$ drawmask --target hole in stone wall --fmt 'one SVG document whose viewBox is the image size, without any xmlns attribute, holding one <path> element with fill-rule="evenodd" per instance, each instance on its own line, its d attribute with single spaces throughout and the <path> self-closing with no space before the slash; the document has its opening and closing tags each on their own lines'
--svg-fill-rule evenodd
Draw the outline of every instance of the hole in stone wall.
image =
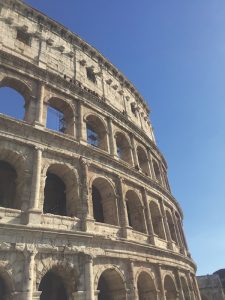
<svg viewBox="0 0 225 300">
<path fill-rule="evenodd" d="M 65 216 L 67 215 L 66 208 L 66 187 L 63 181 L 56 175 L 49 172 L 48 171 L 47 175 L 44 192 L 44 203 L 43 212 L 58 215 Z"/>
<path fill-rule="evenodd" d="M 65 132 L 66 128 L 64 114 L 60 111 L 50 106 L 48 106 L 47 117 L 47 123 L 46 127 L 52 130 L 57 131 L 63 133 Z"/>
<path fill-rule="evenodd" d="M 102 198 L 100 193 L 96 187 L 94 186 L 92 186 L 92 194 L 93 210 L 94 218 L 96 222 L 99 222 L 104 223 L 104 218 L 102 202 Z"/>
<path fill-rule="evenodd" d="M 50 271 L 42 278 L 39 288 L 39 291 L 42 291 L 42 293 L 40 297 L 40 300 L 69 300 L 66 289 L 62 280 L 62 278 L 58 275 Z"/>
<path fill-rule="evenodd" d="M 13 208 L 15 207 L 16 189 L 16 184 L 17 174 L 14 168 L 8 163 L 4 161 L 0 161 L 0 206 L 8 208 Z"/>
</svg>

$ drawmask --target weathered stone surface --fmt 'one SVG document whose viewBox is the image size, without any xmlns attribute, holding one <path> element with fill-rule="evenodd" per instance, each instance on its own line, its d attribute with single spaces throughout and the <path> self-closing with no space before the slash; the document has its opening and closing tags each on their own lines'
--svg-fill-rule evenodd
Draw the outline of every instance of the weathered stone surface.
<svg viewBox="0 0 225 300">
<path fill-rule="evenodd" d="M 0 114 L 0 184 L 6 174 L 10 180 L 0 187 L 8 196 L 0 200 L 0 282 L 5 290 L 6 299 L 30 300 L 42 299 L 41 291 L 55 282 L 51 299 L 58 299 L 56 281 L 65 290 L 69 300 L 76 299 L 92 300 L 97 299 L 131 300 L 158 299 L 200 299 L 195 277 L 196 267 L 189 254 L 182 227 L 183 214 L 179 205 L 172 195 L 167 178 L 167 165 L 156 145 L 148 114 L 149 110 L 141 96 L 135 88 L 115 67 L 93 48 L 59 24 L 18 0 L 0 0 L 0 86 L 14 88 L 24 97 L 25 109 L 23 121 Z M 62 114 L 59 132 L 47 129 L 48 107 L 52 107 Z M 62 294 L 60 300 L 67 299 Z M 12 188 L 7 188 L 9 181 Z"/>
</svg>

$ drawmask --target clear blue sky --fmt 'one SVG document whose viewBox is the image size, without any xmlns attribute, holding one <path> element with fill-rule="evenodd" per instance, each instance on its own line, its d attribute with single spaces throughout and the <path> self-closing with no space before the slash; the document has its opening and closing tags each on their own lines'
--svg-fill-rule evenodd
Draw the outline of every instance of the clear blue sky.
<svg viewBox="0 0 225 300">
<path fill-rule="evenodd" d="M 95 47 L 120 69 L 136 86 L 147 101 L 152 111 L 151 118 L 159 148 L 165 156 L 169 166 L 169 176 L 173 193 L 183 208 L 185 231 L 191 253 L 198 266 L 198 274 L 210 273 L 225 266 L 225 129 L 225 0 L 193 0 L 189 1 L 171 0 L 116 0 L 112 1 L 100 0 L 63 0 L 25 0 L 30 4 L 66 26 L 79 35 Z"/>
</svg>

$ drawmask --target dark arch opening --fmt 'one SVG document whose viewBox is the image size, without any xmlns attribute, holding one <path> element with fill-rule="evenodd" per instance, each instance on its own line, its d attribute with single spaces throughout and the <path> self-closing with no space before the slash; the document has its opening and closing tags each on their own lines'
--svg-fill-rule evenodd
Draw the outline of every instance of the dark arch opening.
<svg viewBox="0 0 225 300">
<path fill-rule="evenodd" d="M 149 205 L 150 211 L 152 222 L 154 233 L 155 234 L 160 238 L 163 239 L 165 239 L 165 237 L 163 225 L 162 216 L 161 216 L 159 208 L 157 204 L 153 201 L 151 201 Z"/>
<path fill-rule="evenodd" d="M 47 176 L 45 185 L 44 194 L 44 203 L 43 212 L 45 213 L 49 213 L 57 215 L 65 216 L 67 215 L 66 204 L 66 187 L 63 181 L 56 175 L 52 173 L 48 172 L 47 171 Z"/>
<path fill-rule="evenodd" d="M 159 182 L 161 182 L 161 177 L 160 170 L 158 164 L 154 159 L 153 161 L 153 167 L 155 175 L 156 180 Z"/>
<path fill-rule="evenodd" d="M 118 131 L 115 137 L 116 139 L 117 152 L 117 156 L 122 160 L 132 165 L 131 148 L 127 139 L 125 135 L 119 132 Z"/>
<path fill-rule="evenodd" d="M 93 213 L 95 221 L 98 222 L 104 223 L 104 215 L 103 210 L 102 199 L 101 195 L 98 189 L 93 185 L 92 188 L 92 193 L 93 209 Z"/>
<path fill-rule="evenodd" d="M 86 124 L 87 138 L 87 142 L 88 144 L 99 148 L 103 150 L 108 151 L 107 140 L 107 136 L 106 129 L 103 122 L 102 123 L 101 119 L 93 115 L 89 115 L 86 119 Z"/>
<path fill-rule="evenodd" d="M 15 170 L 8 162 L 2 161 L 0 159 L 0 206 L 7 208 L 15 208 L 16 188 L 16 184 L 17 174 Z"/>
<path fill-rule="evenodd" d="M 145 299 L 157 300 L 157 292 L 154 283 L 153 279 L 151 278 L 149 274 L 145 272 L 141 272 L 141 273 L 138 278 L 138 282 L 137 283 L 139 300 L 147 300 Z"/>
<path fill-rule="evenodd" d="M 69 300 L 69 298 L 64 284 L 61 277 L 57 274 L 51 271 L 50 271 L 46 273 L 46 274 L 42 279 L 39 287 L 39 291 L 42 291 L 40 298 L 40 300 Z"/>
<path fill-rule="evenodd" d="M 5 281 L 4 282 L 3 278 L 0 277 L 0 300 L 8 300 L 9 291 L 8 291 Z"/>
<path fill-rule="evenodd" d="M 137 147 L 137 153 L 139 164 L 140 167 L 143 173 L 148 176 L 150 175 L 149 164 L 147 156 L 145 152 L 142 148 L 143 147 Z"/>
<path fill-rule="evenodd" d="M 130 226 L 135 230 L 144 233 L 146 233 L 146 231 L 144 227 L 144 218 L 143 209 L 139 198 L 135 192 L 130 190 L 131 191 L 127 191 L 126 196 L 126 202 L 128 218 L 129 226 Z"/>
<path fill-rule="evenodd" d="M 0 113 L 9 116 L 20 120 L 24 120 L 25 116 L 25 101 L 23 95 L 18 92 L 14 89 L 9 87 L 1 87 L 0 90 L 0 100 L 1 98 L 0 105 Z"/>
<path fill-rule="evenodd" d="M 175 227 L 172 217 L 169 211 L 166 211 L 166 215 L 169 228 L 170 232 L 171 238 L 174 242 L 177 242 L 177 238 L 176 234 Z"/>
<path fill-rule="evenodd" d="M 166 298 L 166 300 L 174 300 L 178 299 L 177 296 L 176 286 L 175 285 L 173 279 L 168 275 L 167 274 L 164 280 L 164 286 Z"/>
<path fill-rule="evenodd" d="M 101 275 L 99 279 L 97 290 L 99 291 L 98 298 L 98 300 L 126 300 L 126 292 L 124 284 L 122 279 L 118 273 L 113 269 L 108 269 L 110 270 L 105 270 Z"/>
</svg>

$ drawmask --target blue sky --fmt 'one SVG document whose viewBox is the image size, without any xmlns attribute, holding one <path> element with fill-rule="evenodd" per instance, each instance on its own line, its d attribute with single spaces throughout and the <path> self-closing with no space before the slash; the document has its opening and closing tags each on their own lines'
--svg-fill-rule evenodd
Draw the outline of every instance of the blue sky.
<svg viewBox="0 0 225 300">
<path fill-rule="evenodd" d="M 91 1 L 83 0 L 47 0 L 26 0 L 27 3 L 40 10 L 61 23 L 79 35 L 96 48 L 121 70 L 135 85 L 147 101 L 151 109 L 151 120 L 154 128 L 158 146 L 165 156 L 169 166 L 169 177 L 173 193 L 183 208 L 185 231 L 191 253 L 198 266 L 198 274 L 207 274 L 225 266 L 225 182 L 225 104 L 225 0 L 193 0 L 189 1 L 171 0 L 144 0 L 140 1 L 130 0 L 116 0 L 112 1 L 100 0 Z"/>
</svg>

